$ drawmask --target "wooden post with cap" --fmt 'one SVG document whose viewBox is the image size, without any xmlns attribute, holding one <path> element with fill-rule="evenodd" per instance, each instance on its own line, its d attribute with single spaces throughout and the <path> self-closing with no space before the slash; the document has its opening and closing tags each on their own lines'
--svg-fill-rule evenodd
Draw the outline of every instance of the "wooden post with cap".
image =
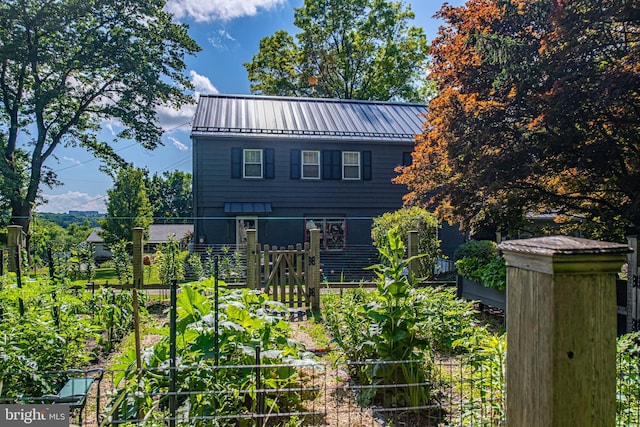
<svg viewBox="0 0 640 427">
<path fill-rule="evenodd" d="M 256 250 L 257 240 L 257 233 L 255 229 L 248 229 L 246 232 L 247 241 L 246 242 L 247 260 L 246 281 L 248 289 L 260 289 L 261 285 L 258 271 L 259 273 L 260 260 Z"/>
<path fill-rule="evenodd" d="M 561 236 L 551 236 L 539 238 L 505 241 L 499 245 L 507 264 L 507 395 L 506 414 L 508 426 L 615 426 L 616 404 L 616 326 L 617 316 L 615 280 L 629 250 L 627 245 Z"/>
</svg>

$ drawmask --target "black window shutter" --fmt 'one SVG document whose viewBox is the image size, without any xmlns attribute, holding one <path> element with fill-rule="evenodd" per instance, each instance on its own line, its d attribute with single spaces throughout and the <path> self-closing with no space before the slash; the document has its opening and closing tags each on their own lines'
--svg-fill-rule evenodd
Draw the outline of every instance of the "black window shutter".
<svg viewBox="0 0 640 427">
<path fill-rule="evenodd" d="M 402 166 L 409 166 L 411 165 L 413 161 L 412 154 L 411 152 L 403 152 L 402 155 Z"/>
<path fill-rule="evenodd" d="M 362 179 L 365 180 L 372 180 L 372 155 L 371 151 L 364 151 L 361 153 L 362 159 Z"/>
<path fill-rule="evenodd" d="M 341 151 L 337 150 L 327 150 L 322 152 L 322 178 L 326 180 L 338 180 L 342 178 L 341 167 Z"/>
<path fill-rule="evenodd" d="M 333 152 L 332 150 L 332 179 L 338 180 L 342 179 L 342 152 L 338 150 L 334 150 Z"/>
<path fill-rule="evenodd" d="M 332 179 L 331 176 L 331 151 L 327 150 L 326 151 L 322 151 L 322 157 L 321 161 L 322 167 L 322 179 L 329 180 L 327 179 Z"/>
<path fill-rule="evenodd" d="M 237 179 L 242 178 L 242 148 L 231 148 L 231 179 Z"/>
<path fill-rule="evenodd" d="M 301 179 L 301 150 L 295 149 L 290 150 L 290 179 Z"/>
<path fill-rule="evenodd" d="M 275 153 L 273 148 L 266 148 L 263 153 L 264 155 L 264 179 L 275 179 Z"/>
</svg>

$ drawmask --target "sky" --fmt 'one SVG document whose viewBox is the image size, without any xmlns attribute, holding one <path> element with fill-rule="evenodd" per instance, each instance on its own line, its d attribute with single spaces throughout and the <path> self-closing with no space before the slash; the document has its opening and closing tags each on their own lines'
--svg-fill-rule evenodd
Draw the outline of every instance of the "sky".
<svg viewBox="0 0 640 427">
<path fill-rule="evenodd" d="M 304 0 L 168 0 L 166 10 L 173 14 L 176 21 L 189 24 L 189 34 L 202 48 L 196 55 L 185 57 L 186 72 L 194 86 L 194 97 L 204 94 L 250 94 L 249 81 L 243 64 L 250 61 L 257 52 L 260 39 L 283 29 L 294 35 L 300 31 L 293 24 L 294 9 L 302 6 Z M 71 210 L 106 212 L 107 190 L 114 186 L 111 177 L 99 171 L 100 161 L 80 148 L 64 148 L 55 152 L 55 158 L 47 161 L 46 165 L 56 172 L 60 181 L 65 184 L 52 188 L 42 187 L 42 196 L 47 203 L 37 207 L 38 212 L 65 213 Z M 159 122 L 165 132 L 162 139 L 163 145 L 152 151 L 143 149 L 133 141 L 118 141 L 114 147 L 118 154 L 136 167 L 148 169 L 151 174 L 177 170 L 191 172 L 192 162 L 191 157 L 190 122 L 195 111 L 195 103 L 178 110 L 162 109 L 158 111 Z M 433 17 L 443 4 L 443 0 L 404 0 L 405 5 L 410 6 L 416 16 L 413 24 L 423 28 L 430 42 L 436 35 L 438 28 L 442 23 Z M 104 122 L 102 134 L 110 142 L 115 134 L 114 123 Z M 457 6 L 463 4 L 464 0 L 448 0 L 449 5 Z"/>
</svg>

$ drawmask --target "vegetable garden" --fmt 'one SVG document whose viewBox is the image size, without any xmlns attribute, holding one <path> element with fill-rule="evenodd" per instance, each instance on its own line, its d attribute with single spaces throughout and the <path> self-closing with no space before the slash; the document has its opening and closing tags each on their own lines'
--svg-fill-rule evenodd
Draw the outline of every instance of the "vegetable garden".
<svg viewBox="0 0 640 427">
<path fill-rule="evenodd" d="M 300 340 L 301 324 L 290 317 L 288 308 L 258 290 L 228 287 L 222 280 L 210 278 L 173 287 L 172 304 L 160 318 L 158 338 L 146 346 L 134 346 L 130 338 L 134 323 L 135 302 L 131 290 L 79 287 L 57 277 L 23 280 L 12 273 L 2 275 L 0 294 L 0 403 L 49 403 L 71 377 L 100 368 L 106 377 L 89 390 L 84 425 L 218 425 L 222 426 L 393 425 L 505 425 L 504 403 L 506 338 L 502 330 L 481 318 L 473 303 L 457 299 L 453 288 L 433 287 L 417 288 L 415 277 L 406 270 L 412 259 L 405 259 L 405 246 L 396 234 L 390 233 L 388 243 L 380 249 L 381 263 L 372 267 L 378 278 L 375 289 L 324 290 L 321 298 L 322 312 L 304 322 L 306 328 L 313 328 L 323 337 Z M 623 336 L 618 342 L 618 425 L 637 425 L 640 421 L 640 374 L 637 359 L 640 349 L 640 335 Z M 140 316 L 149 320 L 141 292 Z"/>
</svg>

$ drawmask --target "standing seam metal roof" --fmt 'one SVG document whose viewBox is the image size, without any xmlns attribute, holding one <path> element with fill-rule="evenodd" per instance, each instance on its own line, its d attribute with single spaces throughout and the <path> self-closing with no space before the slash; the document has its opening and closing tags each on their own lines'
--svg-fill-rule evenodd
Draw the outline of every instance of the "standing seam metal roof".
<svg viewBox="0 0 640 427">
<path fill-rule="evenodd" d="M 225 135 L 229 136 L 274 135 L 316 138 L 359 138 L 402 141 L 413 140 L 415 134 L 421 133 L 427 106 L 422 104 L 414 104 L 372 101 L 341 100 L 321 98 L 303 98 L 244 95 L 216 95 L 200 95 L 192 127 L 192 135 Z"/>
</svg>

